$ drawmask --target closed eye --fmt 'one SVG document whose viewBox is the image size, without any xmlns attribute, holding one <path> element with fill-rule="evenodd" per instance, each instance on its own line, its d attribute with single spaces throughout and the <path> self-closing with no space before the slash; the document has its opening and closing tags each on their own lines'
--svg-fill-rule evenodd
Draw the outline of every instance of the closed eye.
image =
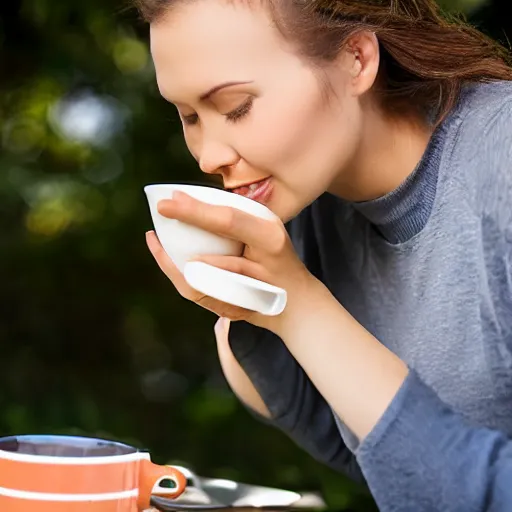
<svg viewBox="0 0 512 512">
<path fill-rule="evenodd" d="M 236 122 L 248 115 L 252 108 L 253 104 L 254 98 L 251 96 L 244 102 L 238 107 L 225 115 L 227 119 L 231 122 Z"/>
<path fill-rule="evenodd" d="M 192 114 L 190 115 L 182 116 L 182 119 L 185 124 L 189 125 L 193 125 L 197 124 L 198 120 L 199 119 L 197 114 Z"/>
<path fill-rule="evenodd" d="M 239 106 L 225 115 L 228 121 L 235 123 L 235 122 L 239 121 L 249 114 L 253 106 L 254 98 L 250 97 Z M 193 125 L 197 124 L 199 120 L 199 116 L 196 114 L 192 114 L 188 115 L 183 115 L 182 118 L 183 122 L 187 125 Z"/>
</svg>

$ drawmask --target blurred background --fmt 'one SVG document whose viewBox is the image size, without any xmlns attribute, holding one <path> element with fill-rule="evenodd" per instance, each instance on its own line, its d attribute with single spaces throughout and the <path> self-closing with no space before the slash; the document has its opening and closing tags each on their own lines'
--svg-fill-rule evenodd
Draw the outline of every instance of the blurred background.
<svg viewBox="0 0 512 512">
<path fill-rule="evenodd" d="M 145 245 L 144 232 L 152 227 L 142 186 L 152 182 L 203 181 L 203 177 L 183 144 L 180 122 L 173 107 L 159 97 L 148 47 L 148 29 L 129 6 L 117 0 L 5 0 L 0 3 L 0 271 L 0 435 L 28 433 L 62 433 L 106 437 L 150 449 L 156 462 L 185 464 L 202 474 L 294 489 L 321 489 L 333 510 L 374 510 L 367 492 L 313 461 L 283 434 L 256 421 L 236 400 L 224 381 L 217 359 L 213 330 L 216 317 L 181 298 L 155 264 Z M 460 12 L 486 32 L 506 44 L 512 33 L 512 19 L 506 15 L 505 0 L 445 0 L 442 5 L 449 11 Z"/>
</svg>

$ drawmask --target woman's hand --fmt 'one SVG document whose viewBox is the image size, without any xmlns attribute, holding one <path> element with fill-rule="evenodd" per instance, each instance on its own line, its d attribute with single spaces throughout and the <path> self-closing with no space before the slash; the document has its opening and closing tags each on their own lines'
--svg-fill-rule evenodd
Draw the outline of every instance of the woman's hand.
<svg viewBox="0 0 512 512">
<path fill-rule="evenodd" d="M 200 260 L 222 268 L 262 280 L 285 289 L 288 294 L 288 302 L 283 314 L 270 318 L 256 313 L 241 310 L 201 296 L 189 288 L 181 275 L 170 262 L 153 233 L 148 238 L 150 248 L 159 264 L 175 285 L 181 294 L 222 316 L 237 320 L 242 319 L 272 331 L 280 337 L 321 394 L 349 429 L 361 440 L 371 431 L 393 399 L 408 373 L 407 366 L 363 327 L 342 307 L 325 286 L 309 273 L 296 254 L 282 223 L 255 218 L 235 209 L 205 204 L 177 193 L 173 199 L 159 202 L 159 212 L 166 217 L 174 218 L 229 238 L 243 242 L 246 246 L 243 257 L 201 256 Z"/>
<path fill-rule="evenodd" d="M 150 250 L 161 269 L 169 278 L 182 296 L 221 316 L 234 320 L 243 320 L 268 329 L 280 335 L 290 318 L 305 312 L 306 304 L 311 302 L 311 294 L 321 285 L 306 268 L 298 257 L 282 222 L 265 220 L 248 214 L 234 208 L 210 205 L 199 201 L 183 193 L 174 192 L 173 199 L 160 201 L 158 207 L 159 213 L 166 217 L 175 219 L 225 237 L 239 241 L 246 245 L 242 257 L 211 255 L 198 255 L 193 261 L 201 261 L 226 270 L 257 279 L 286 290 L 288 297 L 287 306 L 282 314 L 274 317 L 266 316 L 231 305 L 203 295 L 191 288 L 161 246 L 154 232 L 147 232 L 147 242 Z"/>
</svg>

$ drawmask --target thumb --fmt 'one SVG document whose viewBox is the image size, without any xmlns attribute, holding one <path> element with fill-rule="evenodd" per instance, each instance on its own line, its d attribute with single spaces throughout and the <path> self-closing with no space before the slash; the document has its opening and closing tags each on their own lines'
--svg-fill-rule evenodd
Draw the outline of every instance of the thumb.
<svg viewBox="0 0 512 512">
<path fill-rule="evenodd" d="M 215 324 L 214 329 L 215 335 L 218 342 L 224 341 L 227 342 L 229 332 L 230 322 L 228 318 L 223 317 L 219 317 L 219 318 Z"/>
</svg>

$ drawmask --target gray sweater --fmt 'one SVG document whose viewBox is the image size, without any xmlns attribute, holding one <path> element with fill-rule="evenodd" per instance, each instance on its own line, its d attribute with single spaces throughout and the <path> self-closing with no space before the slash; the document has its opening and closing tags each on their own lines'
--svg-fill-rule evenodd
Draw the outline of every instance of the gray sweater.
<svg viewBox="0 0 512 512">
<path fill-rule="evenodd" d="M 342 305 L 375 336 L 409 365 L 410 375 L 378 424 L 361 445 L 333 412 L 279 338 L 269 332 L 239 321 L 231 325 L 230 347 L 272 413 L 271 423 L 285 432 L 316 459 L 359 480 L 365 480 L 382 511 L 428 511 L 459 512 L 512 510 L 512 407 L 512 84 L 505 82 L 467 87 L 450 116 L 434 133 L 425 155 L 411 176 L 396 190 L 378 200 L 353 204 L 325 193 L 287 225 L 296 249 L 312 273 L 325 283 Z"/>
</svg>

